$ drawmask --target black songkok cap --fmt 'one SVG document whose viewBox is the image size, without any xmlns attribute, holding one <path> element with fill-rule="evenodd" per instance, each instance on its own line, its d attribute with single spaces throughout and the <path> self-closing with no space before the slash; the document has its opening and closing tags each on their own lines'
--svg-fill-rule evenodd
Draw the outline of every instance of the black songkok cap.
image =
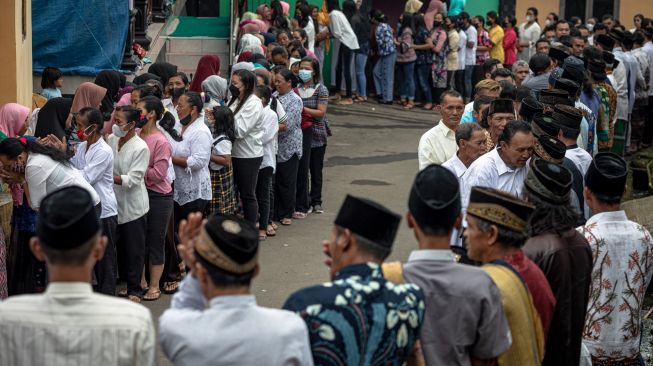
<svg viewBox="0 0 653 366">
<path fill-rule="evenodd" d="M 612 38 L 616 41 L 622 43 L 623 43 L 624 38 L 625 36 L 624 32 L 617 28 L 614 28 L 609 31 L 608 36 Z"/>
<path fill-rule="evenodd" d="M 234 215 L 212 215 L 209 219 L 197 238 L 195 245 L 195 251 L 201 258 L 206 263 L 227 272 L 235 274 L 242 274 L 250 272 L 255 268 L 258 262 L 258 232 L 252 223 L 246 221 Z"/>
<path fill-rule="evenodd" d="M 588 68 L 591 73 L 593 78 L 599 81 L 603 81 L 607 78 L 606 69 L 606 65 L 605 61 L 601 60 L 597 60 L 593 59 L 594 60 L 589 60 L 588 67 Z"/>
<path fill-rule="evenodd" d="M 570 196 L 569 196 L 572 186 L 572 175 L 570 171 L 564 167 L 541 159 L 531 159 L 530 168 L 524 182 L 524 186 L 529 192 L 550 203 L 555 204 L 562 204 L 569 203 Z"/>
<path fill-rule="evenodd" d="M 532 125 L 531 123 L 533 134 L 536 136 L 544 135 L 557 136 L 560 129 L 555 123 L 552 117 L 548 115 L 544 114 L 537 114 L 533 119 Z"/>
<path fill-rule="evenodd" d="M 571 57 L 566 58 L 562 67 L 563 71 L 562 77 L 572 80 L 579 84 L 583 82 L 585 78 L 585 66 L 584 61 L 579 58 L 574 56 L 569 56 Z"/>
<path fill-rule="evenodd" d="M 488 117 L 495 113 L 514 113 L 514 102 L 510 99 L 494 99 L 490 104 L 488 111 Z"/>
<path fill-rule="evenodd" d="M 554 122 L 557 126 L 572 130 L 579 131 L 582 122 L 583 116 L 582 112 L 577 108 L 565 105 L 555 105 L 552 115 Z"/>
<path fill-rule="evenodd" d="M 76 186 L 72 186 L 57 190 L 49 194 L 42 200 L 39 212 L 37 228 L 37 235 L 40 241 L 49 248 L 60 250 L 68 250 L 77 248 L 87 242 L 101 230 L 100 222 L 94 208 L 92 196 L 83 188 Z"/>
<path fill-rule="evenodd" d="M 440 165 L 432 164 L 427 167 L 418 173 L 415 179 L 410 192 L 408 204 L 410 212 L 422 228 L 435 227 L 452 228 L 461 211 L 461 201 L 458 181 L 455 175 L 445 168 Z"/>
<path fill-rule="evenodd" d="M 610 68 L 616 69 L 619 64 L 619 62 L 615 57 L 613 53 L 608 51 L 603 51 L 603 60 L 604 60 L 607 67 L 612 67 Z"/>
<path fill-rule="evenodd" d="M 527 121 L 531 122 L 536 114 L 543 113 L 543 108 L 544 108 L 543 104 L 538 101 L 532 97 L 527 97 L 523 99 L 521 104 L 519 113 L 522 118 Z"/>
<path fill-rule="evenodd" d="M 565 144 L 560 141 L 556 138 L 549 135 L 541 134 L 535 139 L 534 146 L 534 153 L 540 158 L 548 162 L 556 164 L 561 164 L 564 159 L 566 152 L 566 148 Z"/>
<path fill-rule="evenodd" d="M 569 94 L 566 90 L 554 89 L 547 90 L 542 90 L 540 93 L 540 103 L 547 105 L 552 106 L 556 104 L 572 104 L 569 98 Z"/>
<path fill-rule="evenodd" d="M 574 99 L 580 89 L 580 85 L 574 81 L 566 78 L 561 77 L 555 80 L 553 85 L 555 89 L 564 90 L 568 92 L 570 96 Z"/>
<path fill-rule="evenodd" d="M 624 193 L 627 177 L 627 165 L 624 159 L 613 153 L 606 152 L 599 153 L 595 156 L 586 173 L 585 178 L 585 184 L 588 189 L 594 193 L 611 198 L 621 198 Z"/>
<path fill-rule="evenodd" d="M 381 246 L 388 249 L 392 247 L 402 217 L 381 205 L 370 200 L 347 195 L 334 222 L 338 226 L 348 229 L 352 232 Z"/>
<path fill-rule="evenodd" d="M 555 47 L 551 47 L 548 54 L 551 58 L 555 59 L 561 64 L 563 63 L 566 58 L 570 56 L 568 53 L 560 49 Z"/>
<path fill-rule="evenodd" d="M 523 232 L 526 230 L 528 220 L 534 209 L 534 206 L 506 192 L 491 188 L 474 186 L 471 190 L 469 204 L 466 213 L 493 223 L 512 231 Z"/>
<path fill-rule="evenodd" d="M 609 51 L 613 49 L 615 44 L 615 40 L 607 35 L 603 34 L 600 34 L 594 38 L 594 42 L 597 44 L 601 45 L 604 49 Z"/>
</svg>

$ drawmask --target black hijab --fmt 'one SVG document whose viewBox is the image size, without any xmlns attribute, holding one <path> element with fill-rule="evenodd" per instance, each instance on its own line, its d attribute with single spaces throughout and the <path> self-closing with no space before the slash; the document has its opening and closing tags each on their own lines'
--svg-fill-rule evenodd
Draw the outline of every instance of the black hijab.
<svg viewBox="0 0 653 366">
<path fill-rule="evenodd" d="M 65 124 L 72 105 L 72 99 L 59 97 L 51 99 L 39 110 L 34 136 L 38 138 L 43 138 L 50 134 L 57 136 L 60 140 L 65 134 Z"/>
<path fill-rule="evenodd" d="M 110 116 L 114 108 L 114 104 L 117 100 L 119 90 L 125 85 L 126 77 L 120 72 L 113 70 L 102 70 L 96 77 L 94 83 L 99 86 L 106 88 L 107 90 L 106 94 L 102 101 L 100 109 L 103 114 L 105 121 L 110 119 Z"/>
<path fill-rule="evenodd" d="M 155 75 L 159 77 L 164 87 L 167 85 L 169 79 L 177 73 L 177 66 L 166 62 L 155 62 L 149 67 L 148 72 Z"/>
<path fill-rule="evenodd" d="M 142 85 L 146 83 L 147 81 L 151 80 L 155 80 L 161 83 L 161 78 L 158 76 L 154 74 L 150 73 L 144 73 L 134 78 L 133 83 L 136 85 Z"/>
</svg>

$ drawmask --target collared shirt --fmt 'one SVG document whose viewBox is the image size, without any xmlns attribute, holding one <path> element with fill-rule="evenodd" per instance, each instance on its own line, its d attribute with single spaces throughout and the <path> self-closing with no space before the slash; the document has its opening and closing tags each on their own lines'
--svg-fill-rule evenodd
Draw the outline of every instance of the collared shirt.
<svg viewBox="0 0 653 366">
<path fill-rule="evenodd" d="M 473 162 L 462 177 L 461 192 L 462 205 L 465 209 L 468 206 L 470 193 L 473 186 L 490 187 L 501 190 L 521 198 L 524 180 L 527 173 L 527 166 L 514 169 L 507 166 L 501 158 L 496 148 L 482 156 Z"/>
<path fill-rule="evenodd" d="M 257 306 L 255 295 L 216 296 L 207 303 L 202 294 L 198 279 L 188 275 L 182 282 L 179 291 L 173 297 L 170 309 L 166 310 L 159 320 L 159 337 L 162 350 L 169 360 L 176 365 L 268 365 L 272 366 L 299 365 L 313 365 L 307 328 L 302 319 L 292 312 Z"/>
<path fill-rule="evenodd" d="M 565 155 L 565 157 L 569 158 L 577 167 L 583 176 L 584 177 L 587 170 L 592 162 L 592 156 L 586 151 L 582 149 L 576 145 L 568 146 Z"/>
<path fill-rule="evenodd" d="M 467 48 L 467 45 L 465 45 L 466 49 L 465 54 L 465 66 L 472 66 L 476 64 L 476 54 L 478 39 L 477 32 L 476 28 L 472 25 L 470 25 L 465 32 L 467 36 L 467 43 L 473 43 L 473 48 Z"/>
<path fill-rule="evenodd" d="M 113 172 L 114 176 L 120 176 L 122 181 L 121 185 L 114 184 L 114 190 L 118 205 L 118 224 L 128 223 L 137 219 L 148 213 L 149 209 L 149 199 L 144 179 L 150 158 L 150 152 L 148 146 L 141 138 L 136 135 L 130 139 L 119 149 L 118 147 L 120 138 L 112 134 L 108 138 L 108 142 L 112 149 L 114 154 L 114 165 Z"/>
<path fill-rule="evenodd" d="M 278 143 L 279 119 L 277 113 L 271 109 L 269 105 L 264 108 L 263 127 L 264 132 L 262 138 L 264 153 L 261 168 L 262 169 L 266 167 L 272 167 L 274 172 L 276 168 L 276 156 L 278 149 Z"/>
<path fill-rule="evenodd" d="M 501 302 L 501 295 L 496 285 L 484 270 L 477 267 L 456 263 L 453 254 L 450 250 L 418 250 L 411 252 L 408 262 L 403 266 L 403 274 L 406 281 L 417 284 L 424 291 L 427 311 L 420 336 L 421 345 L 427 365 L 469 365 L 471 357 L 483 359 L 490 359 L 498 356 L 507 350 L 511 344 L 510 332 Z"/>
<path fill-rule="evenodd" d="M 297 155 L 298 159 L 301 159 L 303 142 L 302 138 L 301 121 L 301 116 L 303 108 L 303 103 L 301 98 L 295 92 L 291 91 L 283 95 L 279 95 L 278 91 L 273 95 L 278 98 L 278 102 L 282 104 L 285 111 L 287 129 L 278 133 L 278 139 L 277 162 L 285 162 L 292 158 L 293 155 Z"/>
<path fill-rule="evenodd" d="M 173 197 L 175 202 L 181 205 L 200 199 L 207 200 L 211 200 L 212 194 L 209 166 L 213 137 L 209 129 L 201 117 L 189 124 L 182 135 L 183 140 L 172 145 L 172 155 L 178 157 L 187 157 L 187 167 L 183 167 L 175 165 L 175 180 Z M 243 105 L 243 110 L 247 107 Z"/>
<path fill-rule="evenodd" d="M 460 29 L 458 32 L 459 36 L 459 40 L 458 61 L 458 70 L 463 70 L 465 69 L 466 61 L 467 47 L 466 45 L 468 40 L 467 38 L 467 34 L 464 30 Z M 471 25 L 470 28 L 474 28 Z"/>
<path fill-rule="evenodd" d="M 524 253 L 534 262 L 538 265 L 546 277 L 556 299 L 556 305 L 547 339 L 544 364 L 551 365 L 578 365 L 581 352 L 582 335 L 587 308 L 592 268 L 592 253 L 590 247 L 584 237 L 571 229 L 561 233 L 543 233 L 528 239 L 523 248 Z"/>
<path fill-rule="evenodd" d="M 458 178 L 459 184 L 461 179 L 465 172 L 466 172 L 467 168 L 464 164 L 460 159 L 457 154 L 453 154 L 455 155 L 441 165 L 451 171 Z"/>
<path fill-rule="evenodd" d="M 392 30 L 387 23 L 381 23 L 376 27 L 375 36 L 376 40 L 378 49 L 378 54 L 381 56 L 386 56 L 392 54 L 396 52 Z"/>
<path fill-rule="evenodd" d="M 341 365 L 402 365 L 412 353 L 414 344 L 418 339 L 424 317 L 424 294 L 415 284 L 394 284 L 384 278 L 380 265 L 372 262 L 350 265 L 340 270 L 333 281 L 299 290 L 289 297 L 283 308 L 297 312 L 304 320 L 310 330 L 309 334 L 314 362 L 318 364 Z"/>
<path fill-rule="evenodd" d="M 236 139 L 233 145 L 232 156 L 238 158 L 254 158 L 263 156 L 263 146 L 261 139 L 263 132 L 263 107 L 261 101 L 256 95 L 252 94 L 244 102 L 242 107 L 234 116 L 234 126 Z M 238 100 L 228 108 L 235 112 L 241 100 Z"/>
<path fill-rule="evenodd" d="M 537 92 L 548 89 L 549 87 L 549 78 L 550 74 L 551 73 L 547 72 L 539 75 L 530 74 L 523 80 L 522 85 L 523 87 L 527 87 Z"/>
<path fill-rule="evenodd" d="M 51 282 L 44 294 L 13 296 L 0 304 L 0 364 L 4 366 L 57 365 L 154 365 L 156 345 L 154 328 L 149 310 L 141 305 L 116 297 L 93 293 L 90 284 L 78 282 Z"/>
<path fill-rule="evenodd" d="M 583 335 L 583 340 L 594 360 L 615 361 L 634 358 L 639 356 L 642 320 L 641 311 L 646 290 L 653 274 L 653 243 L 650 233 L 643 226 L 628 220 L 625 211 L 596 213 L 582 226 L 577 229 L 585 238 L 591 247 L 594 261 L 587 313 Z"/>
<path fill-rule="evenodd" d="M 71 166 L 65 165 L 52 159 L 46 155 L 35 153 L 30 153 L 25 168 L 25 179 L 28 185 L 30 193 L 30 207 L 34 210 L 38 211 L 41 201 L 47 194 L 62 188 L 72 186 L 78 186 L 88 191 L 91 195 L 93 200 L 93 204 L 96 205 L 101 202 L 100 197 L 91 185 L 82 175 L 80 171 Z"/>
<path fill-rule="evenodd" d="M 613 50 L 615 57 L 619 58 L 624 62 L 627 73 L 628 101 L 628 113 L 632 113 L 635 101 L 635 88 L 637 81 L 638 77 L 639 67 L 636 59 L 629 53 L 624 51 L 620 48 L 616 48 Z M 642 75 L 640 73 L 639 77 L 643 79 Z"/>
<path fill-rule="evenodd" d="M 647 55 L 650 69 L 653 69 L 653 42 L 649 41 L 645 43 L 643 47 L 642 47 L 646 54 Z M 649 96 L 653 96 L 653 77 L 650 77 L 648 94 Z"/>
<path fill-rule="evenodd" d="M 629 94 L 628 83 L 628 78 L 626 65 L 622 58 L 614 57 L 620 62 L 613 70 L 612 74 L 610 76 L 614 79 L 612 84 L 617 94 L 617 99 L 616 118 L 628 121 L 628 98 Z"/>
<path fill-rule="evenodd" d="M 349 22 L 343 12 L 336 10 L 332 10 L 329 14 L 329 21 L 330 19 L 329 29 L 331 34 L 347 47 L 352 50 L 356 50 L 359 49 L 359 46 L 357 38 Z"/>
<path fill-rule="evenodd" d="M 455 137 L 455 131 L 446 126 L 441 119 L 438 124 L 423 134 L 418 145 L 418 151 L 419 169 L 421 170 L 432 164 L 441 164 L 445 162 L 455 155 L 457 148 Z"/>
<path fill-rule="evenodd" d="M 84 141 L 78 145 L 75 155 L 70 159 L 73 166 L 81 171 L 82 175 L 92 186 L 99 196 L 102 204 L 101 219 L 118 215 L 116 198 L 113 188 L 113 164 L 114 160 L 112 148 L 101 138 L 87 149 L 88 142 Z"/>
</svg>

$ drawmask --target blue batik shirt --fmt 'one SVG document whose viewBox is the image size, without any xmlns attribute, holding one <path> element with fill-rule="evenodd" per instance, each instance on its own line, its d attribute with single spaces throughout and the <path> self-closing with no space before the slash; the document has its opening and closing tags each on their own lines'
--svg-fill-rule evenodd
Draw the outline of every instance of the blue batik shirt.
<svg viewBox="0 0 653 366">
<path fill-rule="evenodd" d="M 334 281 L 300 290 L 291 295 L 284 305 L 284 309 L 297 312 L 307 324 L 313 357 L 315 365 L 403 365 L 412 352 L 414 345 L 418 338 L 424 316 L 425 307 L 423 291 L 415 284 L 395 284 L 385 279 L 379 264 L 373 263 L 363 263 L 347 266 L 338 272 Z"/>
</svg>

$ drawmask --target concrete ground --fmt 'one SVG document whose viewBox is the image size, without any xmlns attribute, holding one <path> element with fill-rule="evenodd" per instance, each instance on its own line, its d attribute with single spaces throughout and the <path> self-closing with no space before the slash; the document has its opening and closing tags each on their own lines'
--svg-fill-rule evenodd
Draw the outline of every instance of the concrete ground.
<svg viewBox="0 0 653 366">
<path fill-rule="evenodd" d="M 254 281 L 252 290 L 261 306 L 281 307 L 290 294 L 300 288 L 328 280 L 328 273 L 321 250 L 321 241 L 330 237 L 333 222 L 346 193 L 375 200 L 403 216 L 406 214 L 408 193 L 418 168 L 416 151 L 420 136 L 440 119 L 436 112 L 419 110 L 405 111 L 395 106 L 382 106 L 372 102 L 349 106 L 329 105 L 328 115 L 333 135 L 330 139 L 326 154 L 324 173 L 323 202 L 325 213 L 320 215 L 312 214 L 307 219 L 294 222 L 292 226 L 280 228 L 276 237 L 272 237 L 261 243 L 260 252 L 261 273 Z M 410 252 L 417 244 L 403 219 L 390 260 L 406 260 Z M 157 302 L 143 302 L 151 310 L 155 323 L 163 311 L 169 307 L 170 296 L 163 295 Z M 169 364 L 164 357 L 160 356 L 161 365 Z"/>
</svg>

